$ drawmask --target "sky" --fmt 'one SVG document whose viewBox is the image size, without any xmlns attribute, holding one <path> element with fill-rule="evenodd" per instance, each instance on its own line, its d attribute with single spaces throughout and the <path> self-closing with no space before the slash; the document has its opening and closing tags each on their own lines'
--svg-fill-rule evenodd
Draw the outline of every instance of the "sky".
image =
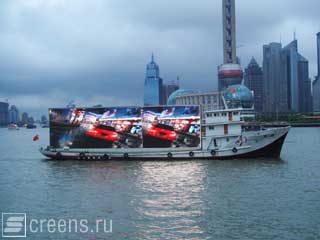
<svg viewBox="0 0 320 240">
<path fill-rule="evenodd" d="M 98 104 L 108 106 L 141 105 L 143 101 L 143 89 L 146 65 L 154 52 L 156 62 L 160 67 L 160 73 L 165 83 L 170 83 L 180 76 L 180 87 L 186 89 L 194 89 L 204 91 L 217 90 L 217 66 L 222 63 L 222 13 L 221 0 L 202 0 L 196 1 L 174 0 L 23 0 L 0 0 L 0 101 L 6 100 L 15 105 L 22 111 L 26 111 L 37 117 L 47 113 L 49 107 L 64 107 L 72 100 L 79 106 L 92 106 Z M 295 31 L 299 46 L 299 52 L 310 61 L 310 77 L 316 76 L 316 33 L 320 31 L 320 0 L 303 1 L 299 0 L 266 0 L 262 1 L 244 0 L 236 0 L 237 30 L 237 54 L 240 58 L 243 67 L 247 66 L 252 56 L 262 65 L 262 44 L 281 41 L 285 45 L 292 41 Z"/>
</svg>

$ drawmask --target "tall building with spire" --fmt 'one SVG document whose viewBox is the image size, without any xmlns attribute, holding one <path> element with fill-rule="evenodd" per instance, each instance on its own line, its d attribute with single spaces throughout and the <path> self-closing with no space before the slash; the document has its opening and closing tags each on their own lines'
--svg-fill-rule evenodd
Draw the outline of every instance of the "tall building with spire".
<svg viewBox="0 0 320 240">
<path fill-rule="evenodd" d="M 154 60 L 154 56 L 152 53 L 151 62 L 147 65 L 146 70 L 146 74 L 144 88 L 144 105 L 147 106 L 157 106 L 162 105 L 164 101 L 163 86 L 163 81 L 160 77 L 160 71 L 159 67 L 155 61 Z"/>
<path fill-rule="evenodd" d="M 19 110 L 18 109 L 15 105 L 11 105 L 10 109 L 9 110 L 9 123 L 14 123 L 16 124 L 20 122 L 19 114 Z"/>
<path fill-rule="evenodd" d="M 264 85 L 264 111 L 269 113 L 276 112 L 308 112 L 312 111 L 311 82 L 309 75 L 309 61 L 298 52 L 298 41 L 295 39 L 286 46 L 282 48 L 281 43 L 271 43 L 268 45 L 264 45 L 263 50 L 263 63 Z"/>
<path fill-rule="evenodd" d="M 218 67 L 218 75 L 219 81 L 218 83 L 219 91 L 225 90 L 228 86 L 236 84 L 241 84 L 243 76 L 243 72 L 241 66 L 238 64 L 236 52 L 236 23 L 235 4 L 235 0 L 222 0 L 223 24 L 223 49 L 224 63 Z"/>
<path fill-rule="evenodd" d="M 262 112 L 263 108 L 263 73 L 262 69 L 259 65 L 254 57 L 253 56 L 249 64 L 245 70 L 244 81 L 244 85 L 254 92 L 254 102 L 255 110 L 258 112 Z"/>
<path fill-rule="evenodd" d="M 307 59 L 301 55 L 298 51 L 298 43 L 297 39 L 295 39 L 282 49 L 281 58 L 282 75 L 283 81 L 285 81 L 287 85 L 287 96 L 288 110 L 294 112 L 308 112 L 312 111 L 311 83 L 309 76 L 309 63 Z"/>
</svg>

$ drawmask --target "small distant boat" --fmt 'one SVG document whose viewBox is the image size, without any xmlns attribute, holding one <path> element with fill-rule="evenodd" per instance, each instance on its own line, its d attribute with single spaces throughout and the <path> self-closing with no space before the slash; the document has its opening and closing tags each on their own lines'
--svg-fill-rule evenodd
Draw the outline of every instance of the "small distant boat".
<svg viewBox="0 0 320 240">
<path fill-rule="evenodd" d="M 36 125 L 32 124 L 27 124 L 26 128 L 29 129 L 35 129 L 38 127 Z"/>
<path fill-rule="evenodd" d="M 19 130 L 19 128 L 17 124 L 9 124 L 8 126 L 8 130 Z"/>
</svg>

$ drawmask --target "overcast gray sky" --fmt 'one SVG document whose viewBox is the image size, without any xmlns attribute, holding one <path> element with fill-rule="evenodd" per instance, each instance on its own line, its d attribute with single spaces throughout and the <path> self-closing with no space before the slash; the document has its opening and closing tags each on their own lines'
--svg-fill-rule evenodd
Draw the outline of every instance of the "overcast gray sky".
<svg viewBox="0 0 320 240">
<path fill-rule="evenodd" d="M 0 0 L 0 100 L 9 99 L 10 103 L 15 104 L 23 111 L 46 113 L 48 107 L 65 106 L 69 100 L 75 100 L 77 105 L 90 106 L 100 103 L 104 105 L 127 105 L 142 104 L 145 66 L 150 59 L 150 54 L 154 52 L 156 61 L 160 66 L 161 76 L 166 83 L 175 79 L 177 75 L 182 75 L 181 87 L 203 90 L 216 89 L 217 83 L 217 67 L 222 61 L 222 33 L 221 0 L 200 0 L 196 1 L 178 0 Z M 238 51 L 243 67 L 247 65 L 252 55 L 262 64 L 262 45 L 274 41 L 280 41 L 280 35 L 284 45 L 292 41 L 294 29 L 299 41 L 299 52 L 310 61 L 310 77 L 316 75 L 316 44 L 315 35 L 320 29 L 320 0 L 266 0 L 262 1 L 244 0 L 236 0 L 237 8 L 237 42 L 240 47 Z"/>
</svg>

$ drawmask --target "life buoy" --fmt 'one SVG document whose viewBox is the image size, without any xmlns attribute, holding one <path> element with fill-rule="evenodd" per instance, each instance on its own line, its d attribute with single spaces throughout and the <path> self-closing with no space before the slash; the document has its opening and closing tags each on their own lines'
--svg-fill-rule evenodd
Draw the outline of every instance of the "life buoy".
<svg viewBox="0 0 320 240">
<path fill-rule="evenodd" d="M 194 157 L 194 152 L 189 152 L 189 156 L 192 157 Z"/>
<path fill-rule="evenodd" d="M 234 147 L 232 150 L 233 153 L 237 153 L 238 151 L 238 149 Z"/>
<path fill-rule="evenodd" d="M 173 155 L 170 151 L 167 155 L 167 156 L 170 160 L 173 156 Z"/>
<path fill-rule="evenodd" d="M 102 160 L 109 160 L 109 155 L 108 154 L 104 154 L 102 158 L 104 159 Z"/>
<path fill-rule="evenodd" d="M 129 158 L 129 154 L 128 153 L 124 153 L 124 155 L 123 155 L 125 159 L 128 159 Z"/>
<path fill-rule="evenodd" d="M 216 155 L 216 150 L 211 150 L 211 155 L 214 156 Z"/>
</svg>

